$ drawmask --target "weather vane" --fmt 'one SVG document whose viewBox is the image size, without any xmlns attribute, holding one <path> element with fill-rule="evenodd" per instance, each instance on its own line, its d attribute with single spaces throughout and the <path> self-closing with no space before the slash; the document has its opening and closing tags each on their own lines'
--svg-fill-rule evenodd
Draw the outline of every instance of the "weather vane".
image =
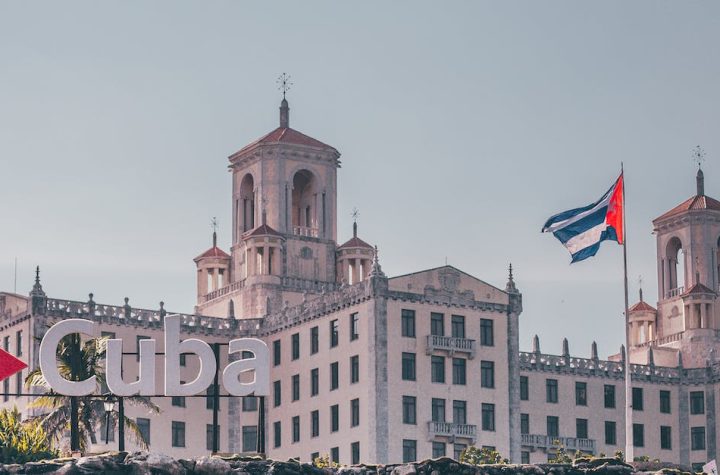
<svg viewBox="0 0 720 475">
<path fill-rule="evenodd" d="M 211 226 L 212 228 L 214 233 L 217 232 L 219 225 L 216 217 L 213 217 L 211 221 Z"/>
<path fill-rule="evenodd" d="M 698 168 L 701 168 L 701 165 L 704 163 L 705 159 L 705 153 L 703 149 L 698 145 L 693 149 L 692 155 L 692 159 L 698 166 Z"/>
<path fill-rule="evenodd" d="M 278 77 L 277 82 L 278 86 L 278 90 L 282 91 L 283 95 L 283 99 L 285 99 L 286 92 L 290 90 L 290 89 L 293 84 L 290 80 L 292 78 L 287 73 L 283 73 Z"/>
<path fill-rule="evenodd" d="M 359 216 L 359 211 L 357 207 L 354 207 L 351 214 L 352 217 L 354 222 L 356 223 Z"/>
</svg>

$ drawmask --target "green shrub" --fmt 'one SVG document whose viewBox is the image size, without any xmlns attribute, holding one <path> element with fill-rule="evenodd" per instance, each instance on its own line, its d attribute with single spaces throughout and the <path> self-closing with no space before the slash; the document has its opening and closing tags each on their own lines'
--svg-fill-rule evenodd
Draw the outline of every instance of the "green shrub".
<svg viewBox="0 0 720 475">
<path fill-rule="evenodd" d="M 479 449 L 477 446 L 469 446 L 462 451 L 460 457 L 460 462 L 474 465 L 497 464 L 508 463 L 507 459 L 503 459 L 499 452 L 486 448 Z"/>
<path fill-rule="evenodd" d="M 335 462 L 330 459 L 329 454 L 325 454 L 325 455 L 317 457 L 313 460 L 313 465 L 318 468 L 338 468 L 341 466 Z"/>
<path fill-rule="evenodd" d="M 21 415 L 15 407 L 13 410 L 3 409 L 0 413 L 0 463 L 23 463 L 58 457 L 58 452 L 51 447 L 50 440 L 41 426 L 39 420 L 33 420 L 25 422 L 21 422 Z"/>
</svg>

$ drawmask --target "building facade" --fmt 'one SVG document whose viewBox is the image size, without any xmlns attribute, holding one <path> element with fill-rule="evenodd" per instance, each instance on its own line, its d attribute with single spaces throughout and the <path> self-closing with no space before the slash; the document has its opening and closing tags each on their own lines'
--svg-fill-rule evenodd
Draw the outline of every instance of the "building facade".
<svg viewBox="0 0 720 475">
<path fill-rule="evenodd" d="M 194 259 L 197 271 L 197 303 L 194 314 L 182 314 L 182 335 L 217 344 L 222 367 L 228 360 L 227 341 L 248 335 L 264 340 L 270 349 L 271 394 L 264 399 L 265 443 L 269 458 L 306 460 L 325 454 L 342 463 L 407 461 L 440 456 L 457 456 L 468 445 L 492 447 L 515 462 L 545 462 L 554 453 L 553 440 L 560 440 L 567 449 L 609 454 L 624 446 L 623 352 L 601 361 L 594 346 L 591 359 L 571 357 L 566 341 L 560 355 L 542 354 L 537 338 L 532 352 L 519 352 L 519 321 L 523 301 L 511 274 L 502 289 L 449 266 L 388 278 L 381 269 L 377 249 L 360 238 L 355 223 L 350 240 L 337 245 L 337 173 L 340 154 L 336 149 L 291 128 L 288 102 L 282 99 L 279 127 L 228 157 L 232 176 L 232 244 L 228 252 L 219 248 L 214 234 L 212 247 Z M 715 426 L 716 389 L 720 374 L 715 352 L 720 325 L 716 302 L 720 269 L 720 203 L 704 195 L 703 174 L 699 171 L 696 195 L 654 221 L 658 242 L 658 309 L 641 300 L 630 311 L 634 439 L 637 454 L 688 465 L 714 459 L 718 448 Z M 85 303 L 47 297 L 38 276 L 29 296 L 0 292 L 0 335 L 5 349 L 37 368 L 38 339 L 53 322 L 72 317 L 94 320 L 98 334 L 124 339 L 124 379 L 131 382 L 137 375 L 137 345 L 144 338 L 154 338 L 162 354 L 164 309 L 134 309 L 128 301 L 116 307 L 95 303 L 91 294 Z M 212 449 L 213 397 L 154 397 L 160 414 L 129 405 L 125 410 L 150 441 L 150 449 L 176 456 L 199 455 Z M 256 448 L 260 405 L 255 397 L 229 397 L 220 389 L 220 452 L 253 452 Z M 1 407 L 18 405 L 26 416 L 40 415 L 21 386 L 27 371 L 4 382 Z M 190 354 L 181 357 L 182 377 L 189 382 L 198 372 L 198 358 Z M 116 427 L 108 441 L 101 426 L 92 451 L 116 447 Z M 156 364 L 156 383 L 162 388 L 161 363 Z"/>
</svg>

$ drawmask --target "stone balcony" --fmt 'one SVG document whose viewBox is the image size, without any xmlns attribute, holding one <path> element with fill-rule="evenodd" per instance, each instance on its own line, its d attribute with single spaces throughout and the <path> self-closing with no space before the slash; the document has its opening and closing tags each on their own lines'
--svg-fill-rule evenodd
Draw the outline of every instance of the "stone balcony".
<svg viewBox="0 0 720 475">
<path fill-rule="evenodd" d="M 463 353 L 467 354 L 469 359 L 473 359 L 475 355 L 475 340 L 469 339 L 436 335 L 428 335 L 426 353 L 429 355 L 436 351 L 447 351 L 452 356 L 456 353 Z"/>
<path fill-rule="evenodd" d="M 449 422 L 438 422 L 430 421 L 428 424 L 428 429 L 429 439 L 431 440 L 436 437 L 449 437 L 451 443 L 460 438 L 470 440 L 472 444 L 476 442 L 477 427 L 476 425 L 460 424 Z"/>
<path fill-rule="evenodd" d="M 293 226 L 293 234 L 300 236 L 318 238 L 318 228 L 314 227 L 300 226 Z"/>
<path fill-rule="evenodd" d="M 669 299 L 676 298 L 683 294 L 685 289 L 684 290 L 684 286 L 681 286 L 670 290 L 665 293 L 665 299 Z"/>
<path fill-rule="evenodd" d="M 556 447 L 552 442 L 557 441 L 563 445 L 566 451 L 579 451 L 595 455 L 596 453 L 596 441 L 591 439 L 568 437 L 557 437 L 544 435 L 530 434 L 521 434 L 521 445 L 525 447 L 530 447 L 538 449 L 552 450 Z"/>
</svg>

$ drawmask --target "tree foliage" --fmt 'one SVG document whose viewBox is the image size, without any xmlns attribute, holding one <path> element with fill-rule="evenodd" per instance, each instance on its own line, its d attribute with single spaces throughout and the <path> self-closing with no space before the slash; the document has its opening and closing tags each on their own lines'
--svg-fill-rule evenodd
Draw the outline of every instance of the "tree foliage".
<svg viewBox="0 0 720 475">
<path fill-rule="evenodd" d="M 23 463 L 58 457 L 57 452 L 53 449 L 49 440 L 39 421 L 34 419 L 23 423 L 20 414 L 16 407 L 11 410 L 6 409 L 0 410 L 0 463 L 8 464 L 13 463 Z"/>
<path fill-rule="evenodd" d="M 497 464 L 508 463 L 508 460 L 503 458 L 499 452 L 495 450 L 487 448 L 479 448 L 475 446 L 469 446 L 462 451 L 460 457 L 460 462 L 474 465 Z"/>
<path fill-rule="evenodd" d="M 82 341 L 79 334 L 70 334 L 63 338 L 57 346 L 57 368 L 62 377 L 71 381 L 82 381 L 95 375 L 97 384 L 97 393 L 101 394 L 101 388 L 106 387 L 106 381 L 103 364 L 106 354 L 107 338 L 94 338 Z M 29 373 L 25 381 L 27 387 L 37 386 L 46 388 L 46 393 L 34 399 L 28 406 L 48 411 L 41 419 L 42 428 L 52 440 L 58 441 L 64 439 L 70 427 L 71 413 L 71 397 L 56 395 L 47 383 L 39 368 Z M 98 443 L 95 430 L 106 418 L 103 398 L 84 396 L 77 397 L 80 441 L 80 450 L 85 451 L 89 445 Z M 138 427 L 132 419 L 124 417 L 125 426 L 130 434 L 142 448 L 148 448 L 147 442 Z M 124 397 L 125 403 L 145 407 L 151 413 L 158 413 L 159 409 L 149 398 L 140 396 Z M 119 415 L 116 408 L 110 414 L 111 427 L 117 426 Z"/>
</svg>

